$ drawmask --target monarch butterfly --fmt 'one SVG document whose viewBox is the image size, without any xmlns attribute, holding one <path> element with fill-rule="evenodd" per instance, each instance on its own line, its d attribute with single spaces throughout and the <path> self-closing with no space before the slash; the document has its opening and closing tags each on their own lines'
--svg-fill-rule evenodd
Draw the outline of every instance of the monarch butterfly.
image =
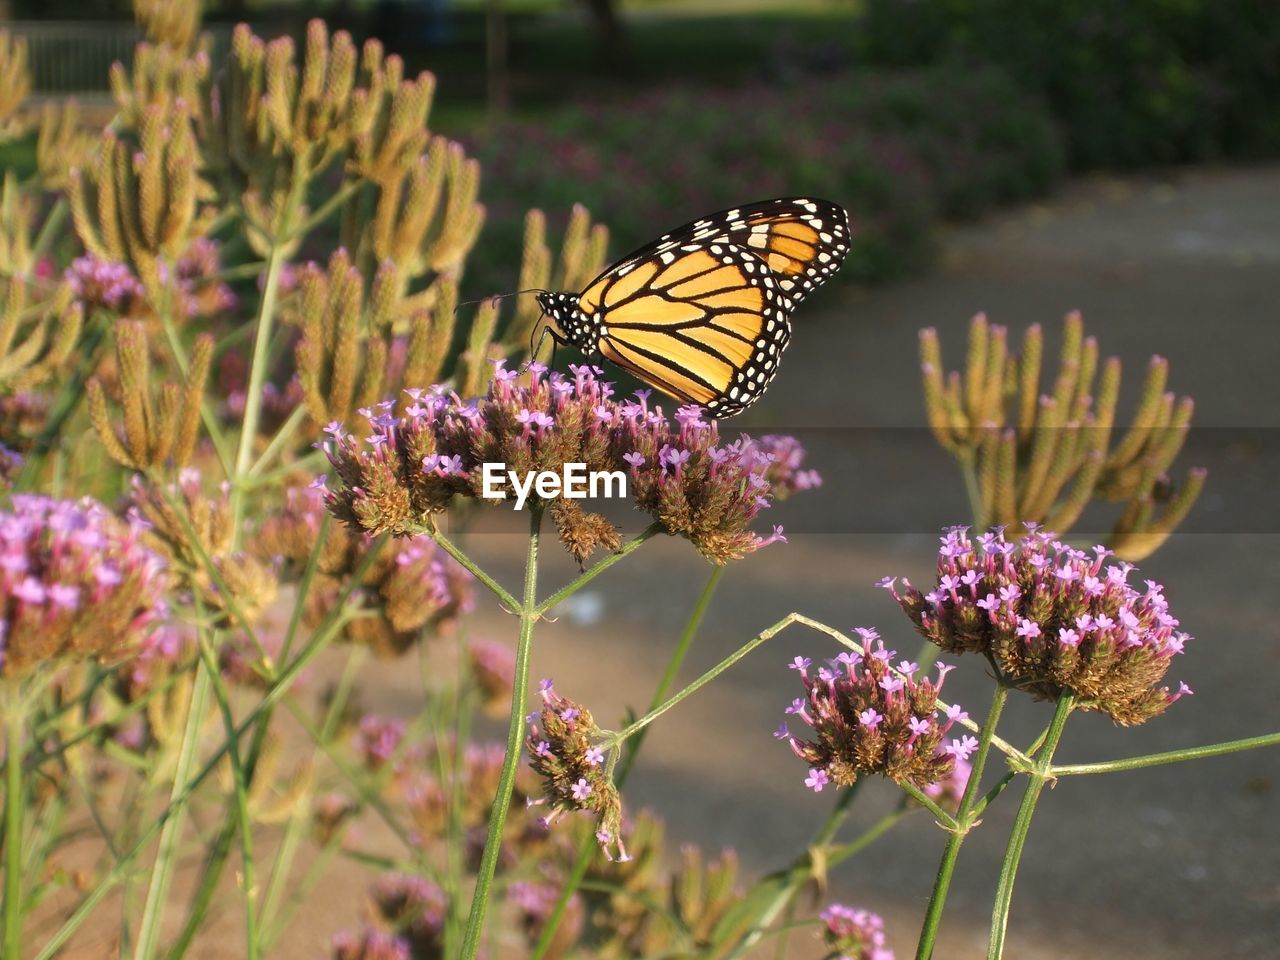
<svg viewBox="0 0 1280 960">
<path fill-rule="evenodd" d="M 833 202 L 812 198 L 782 198 L 731 208 L 697 220 L 664 235 L 607 268 L 580 293 L 540 292 L 537 299 L 545 315 L 537 328 L 591 356 L 599 354 L 650 385 L 682 401 L 699 404 L 717 419 L 738 414 L 759 398 L 776 373 L 781 355 L 791 336 L 791 310 L 838 269 L 849 248 L 850 229 L 847 211 Z"/>
</svg>

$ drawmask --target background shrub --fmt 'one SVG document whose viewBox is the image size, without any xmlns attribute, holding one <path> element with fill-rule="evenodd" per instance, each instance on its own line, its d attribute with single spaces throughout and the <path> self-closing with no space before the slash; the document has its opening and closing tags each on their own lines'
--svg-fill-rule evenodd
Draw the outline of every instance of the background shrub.
<svg viewBox="0 0 1280 960">
<path fill-rule="evenodd" d="M 843 72 L 780 84 L 753 83 L 730 90 L 674 86 L 621 101 L 598 99 L 532 118 L 509 121 L 474 147 L 487 172 L 484 193 L 491 214 L 486 255 L 508 264 L 520 245 L 520 212 L 534 196 L 545 208 L 567 210 L 574 201 L 610 213 L 615 255 L 693 217 L 752 198 L 813 192 L 847 206 L 855 224 L 853 249 L 843 271 L 848 278 L 865 281 L 891 280 L 918 268 L 930 255 L 930 225 L 937 216 L 973 216 L 995 204 L 1039 195 L 1050 188 L 1063 167 L 1060 137 L 1045 110 L 996 69 L 949 67 L 917 71 Z M 477 280 L 500 282 L 480 266 Z"/>
<path fill-rule="evenodd" d="M 1280 93 L 1280 17 L 1266 0 L 1129 0 L 1123 4 L 1099 0 L 938 0 L 927 4 L 897 0 L 869 0 L 855 35 L 861 60 L 869 64 L 901 67 L 952 61 L 996 64 L 1030 92 L 1044 97 L 1067 131 L 1073 165 L 1130 167 L 1229 156 L 1252 156 L 1280 151 L 1280 123 L 1271 107 Z"/>
</svg>

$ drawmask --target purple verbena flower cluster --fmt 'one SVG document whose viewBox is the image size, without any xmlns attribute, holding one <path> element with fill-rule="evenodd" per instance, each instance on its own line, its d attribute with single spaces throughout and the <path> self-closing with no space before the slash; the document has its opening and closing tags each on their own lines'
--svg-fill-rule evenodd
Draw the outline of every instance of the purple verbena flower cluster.
<svg viewBox="0 0 1280 960">
<path fill-rule="evenodd" d="M 444 960 L 443 943 L 445 922 L 448 910 L 448 901 L 443 889 L 424 878 L 400 873 L 389 873 L 379 878 L 370 889 L 370 904 L 373 924 L 362 927 L 358 935 L 347 932 L 338 933 L 332 940 L 334 960 Z"/>
<path fill-rule="evenodd" d="M 530 946 L 536 944 L 541 937 L 559 899 L 564 883 L 557 878 L 546 882 L 519 881 L 510 885 L 506 899 L 516 908 L 520 925 Z M 564 916 L 549 945 L 545 955 L 552 958 L 563 957 L 581 936 L 585 920 L 583 899 L 579 893 L 574 893 L 567 903 Z"/>
<path fill-rule="evenodd" d="M 439 957 L 443 960 L 443 935 L 449 904 L 445 892 L 437 885 L 422 877 L 399 873 L 390 873 L 378 878 L 370 892 L 374 913 L 380 922 L 395 932 L 409 944 L 411 956 L 416 960 Z"/>
<path fill-rule="evenodd" d="M 406 726 L 403 720 L 374 714 L 368 714 L 361 718 L 355 736 L 355 751 L 369 770 L 379 770 L 397 755 L 406 732 Z"/>
<path fill-rule="evenodd" d="M 544 798 L 530 801 L 531 805 L 549 804 L 552 811 L 542 819 L 548 828 L 560 815 L 573 810 L 590 811 L 596 817 L 596 837 L 607 858 L 625 861 L 629 859 L 621 834 L 622 809 L 619 794 L 613 783 L 604 750 L 596 744 L 602 733 L 586 708 L 556 693 L 549 678 L 539 682 L 543 707 L 527 716 L 529 732 L 525 742 L 531 768 L 543 779 Z"/>
<path fill-rule="evenodd" d="M 169 615 L 163 597 L 166 586 L 163 560 L 142 544 L 143 523 L 135 517 L 122 521 L 94 500 L 64 501 L 41 496 L 14 495 L 9 511 L 0 513 L 0 676 L 20 676 L 37 664 L 59 658 L 115 661 L 129 657 Z"/>
<path fill-rule="evenodd" d="M 824 942 L 832 949 L 831 960 L 894 960 L 894 952 L 885 946 L 886 939 L 883 920 L 878 914 L 836 903 L 829 906 L 820 913 L 819 917 L 825 927 L 823 931 Z"/>
<path fill-rule="evenodd" d="M 392 933 L 367 927 L 362 929 L 358 935 L 345 931 L 336 934 L 332 939 L 333 960 L 411 960 L 410 946 L 405 938 Z"/>
<path fill-rule="evenodd" d="M 76 298 L 88 306 L 99 306 L 123 314 L 130 314 L 133 301 L 144 297 L 144 288 L 127 264 L 108 261 L 86 254 L 75 259 L 65 272 L 64 277 Z"/>
<path fill-rule="evenodd" d="M 146 301 L 146 287 L 127 263 L 103 260 L 87 253 L 75 260 L 64 272 L 64 277 L 76 298 L 89 308 L 104 308 L 123 316 L 139 318 L 151 311 Z M 198 237 L 174 265 L 174 313 L 181 317 L 208 316 L 234 309 L 239 303 L 233 289 L 215 277 L 221 269 L 218 241 Z M 168 283 L 169 269 L 161 262 L 158 269 L 160 283 Z"/>
<path fill-rule="evenodd" d="M 1019 542 L 1007 541 L 998 527 L 972 541 L 965 526 L 949 529 L 941 539 L 937 585 L 924 595 L 904 579 L 901 593 L 894 577 L 882 581 L 923 636 L 948 652 L 975 652 L 988 656 L 1009 681 L 1041 698 L 1057 698 L 1064 690 L 1074 693 L 1081 708 L 1101 710 L 1122 726 L 1140 723 L 1158 714 L 1191 689 L 1182 683 L 1176 693 L 1158 684 L 1189 638 L 1171 614 L 1161 585 L 1148 579 L 1142 590 L 1127 583 L 1135 568 L 1129 563 L 1108 561 L 1109 551 L 1099 545 L 1090 552 L 1080 551 L 1031 526 Z"/>
<path fill-rule="evenodd" d="M 685 536 L 711 561 L 722 564 L 782 538 L 780 526 L 767 538 L 748 530 L 757 515 L 779 496 L 818 484 L 816 472 L 799 468 L 804 454 L 794 439 L 775 437 L 760 442 L 745 436 L 722 444 L 718 426 L 693 405 L 679 408 L 672 419 L 648 402 L 649 391 L 640 391 L 632 401 L 615 400 L 613 386 L 599 378 L 600 369 L 584 365 L 572 367 L 570 376 L 550 373 L 539 363 L 527 364 L 527 382 L 498 362 L 487 396 L 468 402 L 442 387 L 407 391 L 410 402 L 399 417 L 391 400 L 365 411 L 372 432 L 364 441 L 332 423 L 324 446 L 337 475 L 338 486 L 326 495 L 332 513 L 358 530 L 403 535 L 420 531 L 457 496 L 482 498 L 482 463 L 502 463 L 512 472 L 561 471 L 566 463 L 584 463 L 587 471 L 620 471 L 626 474 L 633 505 L 655 518 L 669 534 Z M 578 538 L 563 526 L 588 521 L 584 511 L 552 512 L 571 551 Z M 587 531 L 587 541 L 601 540 L 600 530 Z M 530 505 L 548 505 L 534 495 Z"/>
<path fill-rule="evenodd" d="M 846 650 L 811 675 L 812 660 L 797 656 L 789 665 L 799 673 L 806 690 L 805 696 L 796 698 L 785 712 L 808 726 L 812 740 L 802 739 L 791 732 L 785 720 L 774 736 L 787 742 L 796 755 L 810 765 L 805 785 L 818 793 L 828 784 L 847 788 L 863 773 L 878 773 L 896 782 L 908 782 L 920 788 L 950 777 L 956 759 L 967 759 L 978 743 L 967 735 L 944 744 L 942 739 L 954 723 L 968 716 L 955 704 L 939 719 L 938 696 L 950 667 L 939 666 L 939 680 L 917 679 L 918 665 L 904 661 L 892 668 L 893 651 L 886 649 L 873 629 L 857 628 L 864 645 L 864 653 Z"/>
</svg>

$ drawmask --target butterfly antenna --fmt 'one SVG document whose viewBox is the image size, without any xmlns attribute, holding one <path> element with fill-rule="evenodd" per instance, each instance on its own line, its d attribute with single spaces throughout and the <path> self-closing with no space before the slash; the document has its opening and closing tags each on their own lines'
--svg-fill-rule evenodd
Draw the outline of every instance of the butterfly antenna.
<svg viewBox="0 0 1280 960">
<path fill-rule="evenodd" d="M 496 301 L 531 292 L 536 293 L 547 293 L 550 291 L 540 288 L 529 288 L 508 293 L 493 295 L 487 297 L 459 302 L 455 307 L 454 314 L 463 306 L 478 304 L 490 301 Z"/>
</svg>

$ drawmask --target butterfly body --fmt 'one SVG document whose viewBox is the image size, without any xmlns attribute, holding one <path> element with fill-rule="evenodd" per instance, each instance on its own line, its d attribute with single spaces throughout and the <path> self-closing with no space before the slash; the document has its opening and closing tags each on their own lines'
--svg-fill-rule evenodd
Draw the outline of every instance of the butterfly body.
<svg viewBox="0 0 1280 960">
<path fill-rule="evenodd" d="M 556 335 L 590 356 L 600 355 L 679 400 L 703 406 L 714 417 L 734 416 L 760 397 L 777 372 L 782 353 L 791 337 L 791 310 L 838 268 L 848 248 L 849 226 L 846 211 L 828 200 L 785 198 L 728 209 L 666 234 L 608 268 L 580 293 L 540 293 L 538 300 Z"/>
</svg>

